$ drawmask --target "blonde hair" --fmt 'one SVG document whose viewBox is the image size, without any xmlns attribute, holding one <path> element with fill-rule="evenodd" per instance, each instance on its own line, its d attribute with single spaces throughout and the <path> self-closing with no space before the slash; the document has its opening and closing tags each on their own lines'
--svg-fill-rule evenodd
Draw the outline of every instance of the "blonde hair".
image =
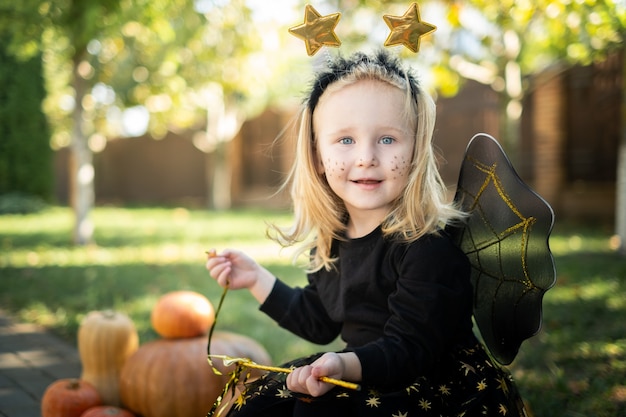
<svg viewBox="0 0 626 417">
<path fill-rule="evenodd" d="M 432 145 L 432 138 L 436 117 L 435 102 L 419 85 L 410 73 L 400 68 L 398 61 L 382 51 L 373 56 L 358 53 L 349 59 L 339 58 L 329 64 L 328 69 L 317 76 L 312 90 L 301 111 L 294 164 L 283 187 L 290 185 L 295 219 L 291 227 L 285 229 L 271 224 L 267 235 L 284 246 L 300 245 L 296 256 L 312 250 L 307 270 L 331 269 L 335 261 L 331 254 L 332 239 L 343 239 L 346 228 L 347 211 L 341 199 L 332 191 L 323 174 L 319 174 L 317 169 L 316 140 L 313 128 L 313 114 L 318 101 L 325 91 L 334 91 L 362 80 L 375 80 L 390 84 L 406 93 L 405 115 L 415 127 L 415 143 L 410 174 L 405 188 L 382 223 L 383 236 L 406 242 L 412 242 L 427 234 L 436 233 L 444 226 L 465 215 L 452 204 L 447 202 L 446 186 L 439 173 L 435 151 Z"/>
</svg>

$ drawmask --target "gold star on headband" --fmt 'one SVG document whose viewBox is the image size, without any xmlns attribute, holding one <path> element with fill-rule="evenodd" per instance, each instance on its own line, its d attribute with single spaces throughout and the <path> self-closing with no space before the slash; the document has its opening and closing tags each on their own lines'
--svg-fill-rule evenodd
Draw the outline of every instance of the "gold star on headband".
<svg viewBox="0 0 626 417">
<path fill-rule="evenodd" d="M 305 12 L 304 23 L 293 27 L 289 28 L 289 32 L 295 36 L 305 41 L 307 53 L 310 56 L 314 55 L 323 45 L 339 47 L 341 43 L 334 31 L 342 13 L 336 13 L 324 16 L 321 16 L 311 5 L 305 5 Z"/>
<path fill-rule="evenodd" d="M 417 3 L 413 3 L 409 8 L 404 15 L 400 16 L 384 15 L 383 18 L 391 30 L 384 44 L 386 46 L 403 45 L 416 54 L 419 50 L 421 37 L 436 30 L 436 26 L 422 21 L 420 17 L 419 9 Z"/>
</svg>

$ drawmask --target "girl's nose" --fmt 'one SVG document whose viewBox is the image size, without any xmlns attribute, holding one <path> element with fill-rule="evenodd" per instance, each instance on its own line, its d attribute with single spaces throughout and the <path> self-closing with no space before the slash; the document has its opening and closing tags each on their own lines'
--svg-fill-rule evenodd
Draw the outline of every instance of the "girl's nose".
<svg viewBox="0 0 626 417">
<path fill-rule="evenodd" d="M 363 167 L 375 166 L 378 162 L 375 151 L 371 146 L 364 146 L 360 151 L 356 160 L 357 166 Z"/>
<path fill-rule="evenodd" d="M 360 158 L 358 161 L 357 165 L 360 167 L 376 166 L 376 160 L 375 158 L 365 159 Z"/>
</svg>

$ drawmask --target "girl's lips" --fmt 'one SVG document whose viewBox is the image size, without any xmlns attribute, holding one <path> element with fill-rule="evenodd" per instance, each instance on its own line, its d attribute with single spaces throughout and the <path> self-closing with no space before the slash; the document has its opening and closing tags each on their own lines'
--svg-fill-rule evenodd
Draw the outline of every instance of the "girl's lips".
<svg viewBox="0 0 626 417">
<path fill-rule="evenodd" d="M 361 189 L 361 190 L 366 191 L 370 191 L 377 190 L 380 185 L 383 181 L 382 180 L 368 179 L 360 179 L 356 180 L 351 181 Z"/>
<path fill-rule="evenodd" d="M 367 184 L 365 185 L 374 184 L 378 184 L 382 182 L 381 180 L 369 179 L 358 179 L 352 181 L 358 184 Z"/>
</svg>

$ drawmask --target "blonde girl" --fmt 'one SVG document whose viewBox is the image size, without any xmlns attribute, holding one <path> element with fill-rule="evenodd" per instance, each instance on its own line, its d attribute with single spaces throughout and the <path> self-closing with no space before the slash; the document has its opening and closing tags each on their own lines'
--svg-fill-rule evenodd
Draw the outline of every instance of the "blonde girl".
<svg viewBox="0 0 626 417">
<path fill-rule="evenodd" d="M 247 288 L 260 303 L 260 309 L 286 329 L 314 343 L 327 344 L 339 337 L 347 344 L 340 352 L 324 352 L 285 364 L 294 369 L 290 374 L 269 373 L 248 387 L 230 411 L 232 416 L 398 416 L 523 416 L 523 407 L 508 372 L 494 365 L 472 331 L 472 292 L 469 261 L 445 233 L 445 226 L 465 216 L 446 200 L 446 188 L 438 173 L 432 142 L 436 106 L 411 73 L 384 51 L 370 55 L 358 53 L 346 59 L 338 57 L 317 75 L 303 108 L 298 137 L 295 162 L 289 178 L 296 220 L 290 229 L 271 227 L 272 236 L 283 245 L 300 245 L 300 251 L 310 252 L 306 286 L 292 289 L 248 256 L 236 249 L 227 249 L 207 261 L 207 268 L 220 285 L 234 289 Z M 351 381 L 361 385 L 361 391 L 348 390 L 320 380 L 325 377 Z"/>
</svg>

